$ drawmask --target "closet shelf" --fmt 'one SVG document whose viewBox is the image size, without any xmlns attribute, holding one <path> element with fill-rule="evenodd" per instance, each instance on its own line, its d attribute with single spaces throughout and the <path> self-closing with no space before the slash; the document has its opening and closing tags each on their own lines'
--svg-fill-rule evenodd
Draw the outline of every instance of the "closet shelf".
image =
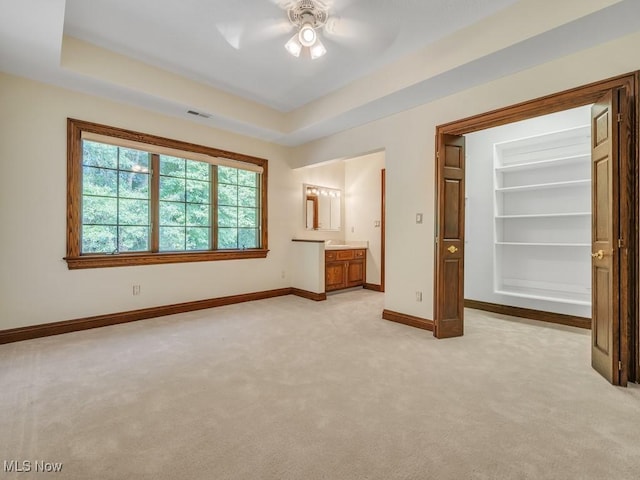
<svg viewBox="0 0 640 480">
<path fill-rule="evenodd" d="M 570 164 L 590 160 L 591 156 L 589 152 L 584 154 L 562 157 L 517 164 L 509 165 L 504 165 L 496 167 L 495 170 L 499 172 L 507 172 L 518 171 L 549 167 L 555 164 Z"/>
<path fill-rule="evenodd" d="M 591 301 L 579 298 L 568 298 L 559 296 L 558 292 L 548 291 L 549 292 L 541 291 L 538 293 L 532 293 L 523 291 L 511 290 L 496 290 L 495 293 L 505 295 L 530 299 L 557 302 L 561 303 L 585 306 L 591 306 Z"/>
<path fill-rule="evenodd" d="M 528 185 L 517 186 L 511 187 L 502 187 L 494 189 L 497 192 L 504 193 L 515 192 L 528 191 L 569 187 L 588 186 L 592 183 L 590 179 L 586 179 L 584 180 L 577 180 L 558 182 L 540 184 Z"/>
<path fill-rule="evenodd" d="M 530 218 L 544 218 L 567 217 L 578 217 L 591 216 L 591 212 L 572 212 L 570 213 L 560 213 L 538 214 L 525 214 L 503 215 L 498 215 L 494 218 L 499 219 L 514 219 L 521 218 L 525 219 Z"/>
<path fill-rule="evenodd" d="M 533 242 L 513 242 L 499 241 L 494 243 L 497 245 L 518 246 L 555 247 L 590 247 L 593 245 L 590 243 L 555 243 Z"/>
</svg>

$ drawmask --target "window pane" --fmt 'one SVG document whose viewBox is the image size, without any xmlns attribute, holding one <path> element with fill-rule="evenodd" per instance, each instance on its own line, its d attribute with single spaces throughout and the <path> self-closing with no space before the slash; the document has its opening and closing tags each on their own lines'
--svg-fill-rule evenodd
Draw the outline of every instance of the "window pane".
<svg viewBox="0 0 640 480">
<path fill-rule="evenodd" d="M 265 186 L 263 175 L 240 168 L 212 164 L 206 161 L 188 159 L 193 153 L 174 150 L 176 156 L 152 154 L 149 147 L 140 141 L 145 135 L 105 126 L 100 134 L 109 135 L 112 139 L 93 141 L 80 139 L 69 151 L 73 178 L 81 177 L 80 193 L 69 184 L 72 193 L 67 200 L 80 205 L 68 204 L 69 211 L 74 211 L 72 228 L 67 250 L 70 268 L 82 264 L 93 266 L 92 259 L 77 259 L 75 254 L 108 254 L 120 252 L 149 252 L 150 263 L 163 263 L 174 260 L 174 255 L 153 257 L 152 245 L 164 252 L 207 251 L 214 247 L 229 250 L 259 247 L 266 232 L 266 224 L 263 232 L 262 190 Z M 90 124 L 71 120 L 72 132 L 84 135 L 91 131 Z M 158 147 L 182 148 L 179 141 L 158 138 Z M 238 165 L 251 169 L 251 159 L 237 154 Z M 192 255 L 193 260 L 228 258 L 224 255 Z M 195 147 L 199 153 L 216 152 L 205 147 Z M 119 265 L 122 260 L 106 261 L 99 264 Z M 182 256 L 175 256 L 176 260 L 182 261 Z M 124 142 L 128 147 L 116 145 Z"/>
<path fill-rule="evenodd" d="M 218 249 L 234 249 L 238 248 L 237 236 L 238 232 L 237 228 L 218 228 Z"/>
<path fill-rule="evenodd" d="M 119 252 L 127 252 L 144 251 L 149 250 L 149 227 L 119 227 Z"/>
<path fill-rule="evenodd" d="M 185 203 L 164 202 L 160 202 L 160 226 L 185 226 Z"/>
<path fill-rule="evenodd" d="M 82 224 L 104 224 L 117 225 L 117 198 L 83 196 L 82 205 Z"/>
<path fill-rule="evenodd" d="M 206 181 L 210 181 L 210 164 L 203 162 L 191 161 L 187 161 L 186 166 L 186 177 L 193 179 Z"/>
<path fill-rule="evenodd" d="M 160 227 L 159 235 L 160 237 L 160 250 L 165 251 L 177 251 L 185 249 L 185 227 Z"/>
<path fill-rule="evenodd" d="M 160 155 L 160 174 L 167 176 L 172 176 L 185 177 L 185 160 L 178 158 L 164 155 Z"/>
<path fill-rule="evenodd" d="M 218 227 L 236 227 L 238 219 L 237 216 L 237 207 L 218 207 Z"/>
<path fill-rule="evenodd" d="M 120 147 L 119 169 L 137 172 L 149 172 L 149 162 L 150 154 L 147 152 L 125 148 Z"/>
<path fill-rule="evenodd" d="M 237 184 L 238 173 L 238 169 L 230 167 L 218 166 L 218 179 L 219 183 L 233 184 L 233 185 Z"/>
<path fill-rule="evenodd" d="M 83 140 L 83 157 L 82 161 L 83 165 L 116 169 L 118 164 L 118 147 L 85 140 Z"/>
<path fill-rule="evenodd" d="M 187 204 L 187 225 L 194 226 L 206 227 L 210 226 L 210 205 Z"/>
<path fill-rule="evenodd" d="M 218 188 L 218 199 L 219 205 L 235 206 L 237 204 L 238 188 L 234 185 L 230 185 L 220 184 Z"/>
<path fill-rule="evenodd" d="M 186 231 L 187 232 L 186 245 L 186 250 L 206 250 L 210 248 L 210 228 L 188 227 Z"/>
<path fill-rule="evenodd" d="M 113 226 L 89 226 L 85 225 L 82 229 L 82 253 L 112 253 L 117 250 L 117 227 Z"/>
<path fill-rule="evenodd" d="M 257 229 L 239 229 L 239 235 L 238 240 L 239 248 L 257 248 Z"/>
<path fill-rule="evenodd" d="M 119 196 L 127 198 L 138 198 L 145 199 L 149 198 L 149 174 L 142 173 L 126 172 L 119 172 Z"/>
<path fill-rule="evenodd" d="M 160 177 L 160 191 L 159 195 L 161 200 L 169 200 L 181 202 L 185 202 L 185 180 L 183 179 L 171 177 Z"/>
<path fill-rule="evenodd" d="M 258 187 L 261 176 L 254 172 L 228 167 L 218 167 L 218 203 L 217 207 L 219 232 L 218 236 L 219 248 L 256 248 L 260 246 L 259 231 L 260 213 L 259 208 L 260 204 Z"/>
<path fill-rule="evenodd" d="M 139 200 L 119 199 L 119 225 L 126 225 L 149 226 L 149 202 L 146 200 Z"/>
<path fill-rule="evenodd" d="M 238 226 L 243 227 L 248 227 L 257 228 L 257 210 L 253 208 L 244 208 L 240 207 L 242 208 L 238 208 Z"/>
<path fill-rule="evenodd" d="M 186 197 L 187 202 L 196 203 L 210 203 L 210 183 L 196 180 L 186 180 L 187 199 Z"/>
<path fill-rule="evenodd" d="M 257 189 L 246 187 L 238 187 L 238 205 L 240 206 L 257 207 Z"/>
<path fill-rule="evenodd" d="M 117 186 L 118 182 L 117 177 L 117 171 L 91 167 L 83 167 L 83 194 L 88 194 L 92 195 L 116 197 L 117 195 Z"/>
<path fill-rule="evenodd" d="M 257 181 L 258 175 L 257 173 L 239 169 L 238 172 L 238 183 L 239 185 L 257 188 Z"/>
</svg>

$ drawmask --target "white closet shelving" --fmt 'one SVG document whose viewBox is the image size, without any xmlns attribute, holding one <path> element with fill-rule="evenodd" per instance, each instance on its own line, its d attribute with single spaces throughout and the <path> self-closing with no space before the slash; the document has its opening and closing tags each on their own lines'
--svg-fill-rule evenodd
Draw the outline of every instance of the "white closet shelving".
<svg viewBox="0 0 640 480">
<path fill-rule="evenodd" d="M 587 306 L 591 303 L 590 247 L 591 243 L 591 192 L 590 125 L 537 136 L 494 144 L 494 234 L 495 262 L 494 289 L 495 293 L 533 299 Z"/>
</svg>

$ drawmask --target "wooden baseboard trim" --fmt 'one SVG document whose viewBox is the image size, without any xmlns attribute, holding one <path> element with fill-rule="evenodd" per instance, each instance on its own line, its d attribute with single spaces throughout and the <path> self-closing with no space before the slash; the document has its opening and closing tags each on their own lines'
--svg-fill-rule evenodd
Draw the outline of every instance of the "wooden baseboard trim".
<svg viewBox="0 0 640 480">
<path fill-rule="evenodd" d="M 364 285 L 364 289 L 370 290 L 378 292 L 383 292 L 382 286 L 377 284 L 365 283 Z"/>
<path fill-rule="evenodd" d="M 407 325 L 419 328 L 426 330 L 433 331 L 434 325 L 433 320 L 423 318 L 387 310 L 385 309 L 382 314 L 383 319 Z"/>
<path fill-rule="evenodd" d="M 125 323 L 157 317 L 217 307 L 227 305 L 288 295 L 292 293 L 292 288 L 278 289 L 216 298 L 129 311 L 51 323 L 4 330 L 0 330 L 0 344 L 4 344 L 43 337 Z"/>
<path fill-rule="evenodd" d="M 316 301 L 326 301 L 327 297 L 326 293 L 317 293 L 301 289 L 295 288 L 291 288 L 291 294 L 304 298 Z"/>
<path fill-rule="evenodd" d="M 591 329 L 591 318 L 580 317 L 563 314 L 542 311 L 518 307 L 509 306 L 474 300 L 464 299 L 464 307 L 512 316 L 547 322 L 557 324 L 587 329 Z"/>
</svg>

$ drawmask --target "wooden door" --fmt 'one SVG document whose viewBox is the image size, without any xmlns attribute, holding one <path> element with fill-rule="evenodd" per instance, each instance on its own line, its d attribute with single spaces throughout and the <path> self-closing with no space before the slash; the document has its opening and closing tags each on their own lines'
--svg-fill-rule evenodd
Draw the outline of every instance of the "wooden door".
<svg viewBox="0 0 640 480">
<path fill-rule="evenodd" d="M 464 247 L 465 147 L 464 136 L 441 134 L 438 138 L 437 169 L 437 193 L 436 246 L 436 283 L 434 303 L 434 337 L 445 338 L 463 335 L 464 309 Z"/>
<path fill-rule="evenodd" d="M 619 189 L 619 157 L 620 149 L 619 132 L 621 117 L 618 90 L 608 92 L 592 106 L 592 232 L 592 367 L 613 384 L 620 384 L 620 300 L 619 296 L 620 282 L 619 244 L 620 232 Z"/>
</svg>

